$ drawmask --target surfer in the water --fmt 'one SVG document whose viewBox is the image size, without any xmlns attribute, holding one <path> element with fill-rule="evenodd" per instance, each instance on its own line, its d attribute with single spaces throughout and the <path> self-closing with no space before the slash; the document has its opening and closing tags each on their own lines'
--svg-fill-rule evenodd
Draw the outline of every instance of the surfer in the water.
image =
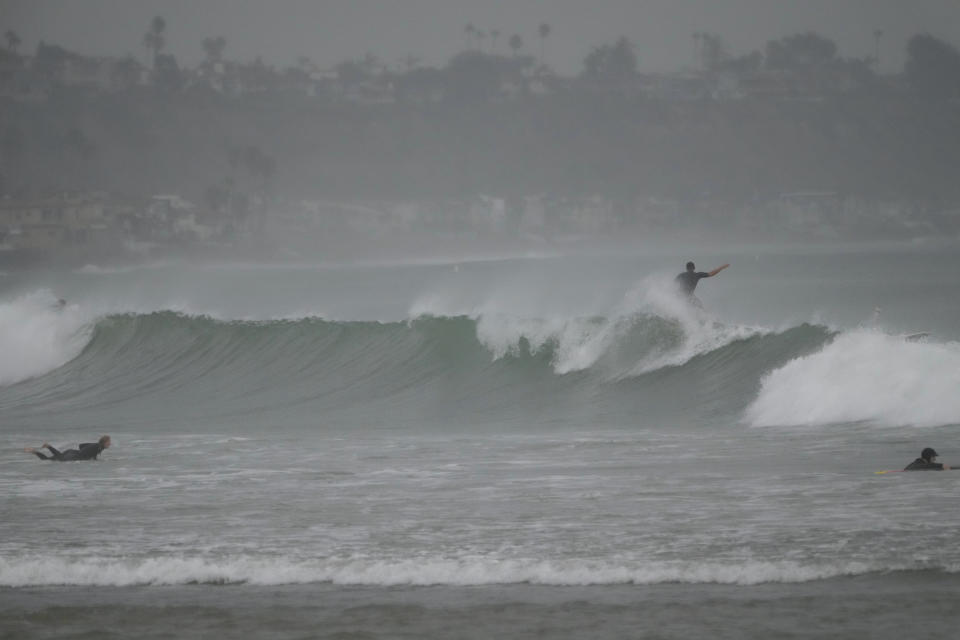
<svg viewBox="0 0 960 640">
<path fill-rule="evenodd" d="M 698 307 L 703 306 L 694 294 L 697 285 L 700 279 L 712 277 L 731 265 L 725 264 L 709 272 L 697 272 L 694 262 L 691 261 L 686 263 L 686 271 L 676 276 L 675 282 L 679 289 L 687 298 L 692 303 Z"/>
<path fill-rule="evenodd" d="M 96 443 L 81 443 L 77 449 L 69 449 L 61 452 L 47 443 L 38 448 L 29 448 L 25 449 L 26 452 L 35 454 L 39 458 L 43 460 L 66 461 L 94 460 L 107 448 L 111 446 L 111 440 L 109 435 L 103 435 Z M 49 456 L 44 454 L 41 450 L 45 448 L 50 452 Z"/>
<path fill-rule="evenodd" d="M 929 470 L 950 470 L 949 466 L 945 464 L 935 462 L 938 455 L 934 449 L 927 447 L 921 452 L 921 456 L 905 467 L 904 471 Z"/>
</svg>

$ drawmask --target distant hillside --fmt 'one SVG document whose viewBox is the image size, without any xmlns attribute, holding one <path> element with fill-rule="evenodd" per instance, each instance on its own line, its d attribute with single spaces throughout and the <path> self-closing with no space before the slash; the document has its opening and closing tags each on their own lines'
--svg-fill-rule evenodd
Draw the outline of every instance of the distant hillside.
<svg viewBox="0 0 960 640">
<path fill-rule="evenodd" d="M 230 163 L 230 149 L 255 146 L 276 161 L 273 191 L 286 197 L 425 197 L 494 194 L 506 197 L 543 192 L 631 197 L 641 195 L 686 199 L 708 196 L 737 202 L 786 191 L 821 188 L 853 195 L 957 202 L 960 198 L 956 169 L 960 164 L 960 147 L 953 141 L 960 128 L 960 107 L 950 102 L 925 102 L 905 96 L 849 96 L 815 100 L 759 100 L 667 103 L 605 95 L 561 94 L 498 103 L 462 104 L 334 106 L 298 97 L 268 96 L 228 99 L 212 91 L 162 97 L 148 90 L 121 94 L 60 90 L 42 104 L 10 102 L 0 110 L 6 193 L 63 187 L 139 193 L 179 192 L 198 199 L 210 185 L 220 184 L 238 169 Z"/>
</svg>

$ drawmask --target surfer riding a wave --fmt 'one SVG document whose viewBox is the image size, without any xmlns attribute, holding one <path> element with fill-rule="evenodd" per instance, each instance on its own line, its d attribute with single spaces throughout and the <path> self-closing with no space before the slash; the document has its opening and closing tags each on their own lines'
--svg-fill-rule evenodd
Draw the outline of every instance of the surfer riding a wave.
<svg viewBox="0 0 960 640">
<path fill-rule="evenodd" d="M 680 291 L 686 296 L 687 300 L 696 306 L 702 309 L 702 302 L 693 294 L 700 279 L 712 277 L 731 265 L 725 264 L 709 272 L 696 272 L 696 268 L 694 262 L 690 261 L 686 263 L 686 271 L 677 275 L 675 279 L 675 283 Z"/>
</svg>

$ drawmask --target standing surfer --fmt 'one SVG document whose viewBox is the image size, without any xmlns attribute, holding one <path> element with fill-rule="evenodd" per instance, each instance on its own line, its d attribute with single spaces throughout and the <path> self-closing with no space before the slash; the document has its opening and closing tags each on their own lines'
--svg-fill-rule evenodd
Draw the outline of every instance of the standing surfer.
<svg viewBox="0 0 960 640">
<path fill-rule="evenodd" d="M 696 272 L 695 263 L 691 261 L 686 263 L 686 271 L 676 276 L 675 282 L 681 292 L 695 305 L 702 308 L 702 305 L 693 293 L 700 279 L 712 277 L 731 265 L 725 264 L 709 272 Z"/>
</svg>

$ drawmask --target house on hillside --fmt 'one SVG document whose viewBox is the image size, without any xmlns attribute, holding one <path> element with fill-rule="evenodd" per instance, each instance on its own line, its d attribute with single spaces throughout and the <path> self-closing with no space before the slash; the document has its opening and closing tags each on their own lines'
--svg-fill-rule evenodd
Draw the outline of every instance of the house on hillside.
<svg viewBox="0 0 960 640">
<path fill-rule="evenodd" d="M 816 235 L 822 235 L 830 230 L 835 222 L 839 219 L 843 204 L 842 199 L 838 193 L 833 191 L 810 190 L 785 193 L 780 194 L 775 203 L 776 219 L 781 221 L 790 230 L 812 233 Z"/>
<path fill-rule="evenodd" d="M 50 197 L 15 201 L 10 199 L 0 200 L 0 229 L 6 248 L 17 250 L 49 250 L 102 245 L 116 241 L 115 229 L 107 213 L 104 196 L 100 194 L 63 194 Z"/>
<path fill-rule="evenodd" d="M 193 84 L 206 87 L 220 93 L 228 92 L 229 86 L 229 82 L 227 74 L 227 62 L 204 60 L 195 70 L 192 75 Z"/>
<path fill-rule="evenodd" d="M 91 57 L 78 56 L 74 58 L 69 58 L 64 61 L 61 79 L 63 86 L 99 90 L 108 90 L 112 88 L 114 83 L 114 71 L 117 61 L 111 58 Z"/>
<path fill-rule="evenodd" d="M 792 85 L 784 74 L 777 72 L 760 72 L 743 77 L 740 81 L 740 88 L 747 97 L 774 99 L 784 99 L 790 97 L 794 92 Z"/>
<path fill-rule="evenodd" d="M 195 204 L 188 201 L 177 195 L 153 195 L 145 206 L 134 211 L 132 215 L 125 216 L 123 223 L 126 230 L 135 240 L 161 242 L 182 242 L 205 241 L 222 236 L 224 232 L 222 223 L 211 216 L 207 215 Z"/>
<path fill-rule="evenodd" d="M 34 103 L 45 101 L 49 93 L 49 82 L 31 70 L 33 58 L 26 56 L 20 56 L 0 49 L 0 99 L 10 99 L 20 102 Z"/>
<path fill-rule="evenodd" d="M 17 92 L 18 84 L 22 79 L 25 69 L 25 63 L 22 57 L 6 50 L 0 49 L 0 97 L 13 97 Z"/>
<path fill-rule="evenodd" d="M 710 94 L 710 82 L 701 74 L 693 74 L 679 73 L 677 74 L 640 74 L 638 81 L 638 85 L 642 94 L 647 97 L 667 102 L 695 102 L 705 100 Z"/>
</svg>

